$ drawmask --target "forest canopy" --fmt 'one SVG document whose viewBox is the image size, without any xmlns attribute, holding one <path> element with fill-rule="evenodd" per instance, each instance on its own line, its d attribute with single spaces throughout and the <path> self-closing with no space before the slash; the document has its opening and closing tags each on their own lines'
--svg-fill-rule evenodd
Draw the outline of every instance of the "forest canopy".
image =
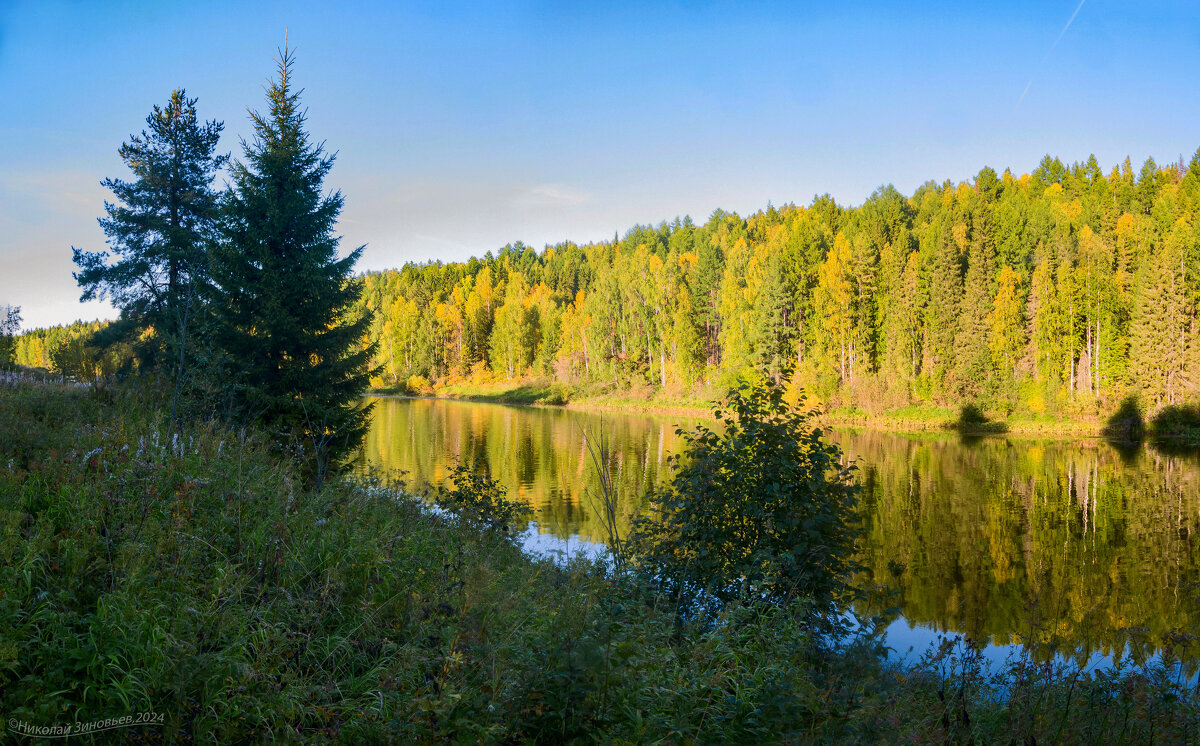
<svg viewBox="0 0 1200 746">
<path fill-rule="evenodd" d="M 685 217 L 655 226 L 636 226 L 614 240 L 582 245 L 566 242 L 538 251 L 519 242 L 463 263 L 424 262 L 366 276 L 361 308 L 377 312 L 369 337 L 378 344 L 376 386 L 401 386 L 409 377 L 448 381 L 553 376 L 564 383 L 694 393 L 718 390 L 753 369 L 804 388 L 820 402 L 877 411 L 922 402 L 951 406 L 972 401 L 997 412 L 1033 415 L 1097 411 L 1134 392 L 1150 410 L 1195 398 L 1200 375 L 1200 339 L 1196 311 L 1200 288 L 1200 153 L 1189 163 L 1160 166 L 1150 159 L 1136 172 L 1128 160 L 1106 173 L 1093 157 L 1070 166 L 1048 155 L 1030 175 L 982 169 L 969 183 L 926 183 L 907 196 L 886 185 L 857 207 L 842 207 L 826 194 L 805 205 L 771 206 L 745 218 L 717 209 L 702 226 Z"/>
</svg>

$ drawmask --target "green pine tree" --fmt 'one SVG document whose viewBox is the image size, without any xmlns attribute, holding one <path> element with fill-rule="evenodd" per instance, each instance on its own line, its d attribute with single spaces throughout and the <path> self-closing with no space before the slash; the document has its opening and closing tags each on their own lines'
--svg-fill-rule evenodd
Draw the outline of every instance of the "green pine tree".
<svg viewBox="0 0 1200 746">
<path fill-rule="evenodd" d="M 182 367 L 187 347 L 188 329 L 196 314 L 199 296 L 207 280 L 208 250 L 215 235 L 218 213 L 218 197 L 211 184 L 228 157 L 214 154 L 224 124 L 213 120 L 203 124 L 197 117 L 196 100 L 177 88 L 164 108 L 156 106 L 147 118 L 147 128 L 119 148 L 119 155 L 133 173 L 135 180 L 107 179 L 101 183 L 115 196 L 115 203 L 105 203 L 106 217 L 99 219 L 111 251 L 87 252 L 73 247 L 73 260 L 81 269 L 74 275 L 83 292 L 81 300 L 108 299 L 121 311 L 122 323 L 115 325 L 107 336 L 139 339 L 147 328 L 156 332 L 138 350 L 143 363 L 155 368 Z"/>
<path fill-rule="evenodd" d="M 754 351 L 756 367 L 772 377 L 778 383 L 785 371 L 790 370 L 792 361 L 787 299 L 779 256 L 774 254 L 768 259 L 757 309 L 755 334 L 756 346 Z"/>
<path fill-rule="evenodd" d="M 232 370 L 235 410 L 245 419 L 260 419 L 270 430 L 303 444 L 313 480 L 318 486 L 341 459 L 358 447 L 367 427 L 369 408 L 360 405 L 360 396 L 368 385 L 373 349 L 362 342 L 371 320 L 369 311 L 354 317 L 350 312 L 363 287 L 351 274 L 363 246 L 339 259 L 335 224 L 344 202 L 340 192 L 323 193 L 323 182 L 335 160 L 320 144 L 313 144 L 304 129 L 305 117 L 291 79 L 293 56 L 286 48 L 278 59 L 278 78 L 268 90 L 269 114 L 250 113 L 256 138 L 245 146 L 244 161 L 232 164 L 233 189 L 228 201 L 225 240 L 214 261 L 215 309 L 219 322 L 218 341 Z"/>
<path fill-rule="evenodd" d="M 995 254 L 990 225 L 990 206 L 984 205 L 975 217 L 974 233 L 969 250 L 957 336 L 955 370 L 960 395 L 968 402 L 984 394 L 992 372 L 988 317 L 992 311 L 992 302 L 996 292 L 993 281 L 996 275 Z"/>
<path fill-rule="evenodd" d="M 960 249 L 952 238 L 950 228 L 935 224 L 926 231 L 922 242 L 925 246 L 922 251 L 931 256 L 927 270 L 928 301 L 924 309 L 924 335 L 925 361 L 921 367 L 940 387 L 952 373 L 955 354 L 955 342 L 959 320 L 959 312 L 963 294 L 963 283 L 961 273 Z"/>
<path fill-rule="evenodd" d="M 1188 226 L 1181 218 L 1168 235 L 1159 250 L 1146 258 L 1138 279 L 1137 298 L 1131 331 L 1131 358 L 1138 362 L 1133 377 L 1135 384 L 1139 384 L 1151 408 L 1179 404 L 1188 390 L 1186 379 L 1189 336 L 1193 318 L 1186 289 Z"/>
</svg>

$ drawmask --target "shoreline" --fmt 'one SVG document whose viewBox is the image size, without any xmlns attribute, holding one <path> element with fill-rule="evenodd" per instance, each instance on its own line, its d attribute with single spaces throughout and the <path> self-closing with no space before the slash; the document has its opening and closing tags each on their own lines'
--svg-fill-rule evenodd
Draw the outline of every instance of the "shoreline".
<svg viewBox="0 0 1200 746">
<path fill-rule="evenodd" d="M 814 423 L 823 428 L 859 429 L 900 434 L 953 434 L 969 437 L 999 436 L 1068 438 L 1099 438 L 1115 442 L 1139 442 L 1105 436 L 1106 423 L 1100 418 L 1024 419 L 998 420 L 967 424 L 958 422 L 943 408 L 928 407 L 926 417 L 877 415 L 858 416 L 839 414 L 838 410 L 814 415 Z M 430 393 L 412 394 L 391 389 L 370 389 L 365 396 L 494 404 L 542 409 L 661 416 L 679 416 L 712 421 L 712 402 L 661 401 L 601 396 L 558 401 L 542 401 L 550 387 L 516 386 L 492 391 L 466 391 L 445 387 Z M 1160 441 L 1187 446 L 1200 445 L 1186 434 L 1148 436 L 1143 440 Z"/>
</svg>

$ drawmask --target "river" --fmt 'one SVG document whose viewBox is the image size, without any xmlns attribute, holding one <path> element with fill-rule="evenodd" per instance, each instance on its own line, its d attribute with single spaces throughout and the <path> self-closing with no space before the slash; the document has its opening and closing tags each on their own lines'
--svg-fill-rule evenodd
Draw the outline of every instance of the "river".
<svg viewBox="0 0 1200 746">
<path fill-rule="evenodd" d="M 887 629 L 890 646 L 916 656 L 942 633 L 961 633 L 985 644 L 990 658 L 1002 658 L 1020 641 L 1034 639 L 1083 664 L 1101 664 L 1122 649 L 1143 657 L 1178 639 L 1174 631 L 1200 631 L 1200 460 L 1194 452 L 1174 453 L 1148 445 L 1117 446 L 1100 439 L 1053 440 L 1008 436 L 966 438 L 950 433 L 912 435 L 835 429 L 829 435 L 857 465 L 864 532 L 860 555 L 862 587 L 890 587 L 888 599 L 865 603 L 860 611 L 900 610 Z M 597 477 L 586 443 L 602 440 L 620 499 L 620 528 L 625 531 L 644 503 L 646 493 L 670 477 L 669 456 L 681 447 L 677 428 L 693 428 L 697 420 L 674 416 L 586 412 L 424 399 L 378 398 L 359 466 L 401 472 L 410 488 L 442 484 L 458 460 L 480 466 L 533 509 L 535 524 L 527 534 L 529 546 L 542 551 L 594 549 L 606 540 L 595 501 Z"/>
</svg>

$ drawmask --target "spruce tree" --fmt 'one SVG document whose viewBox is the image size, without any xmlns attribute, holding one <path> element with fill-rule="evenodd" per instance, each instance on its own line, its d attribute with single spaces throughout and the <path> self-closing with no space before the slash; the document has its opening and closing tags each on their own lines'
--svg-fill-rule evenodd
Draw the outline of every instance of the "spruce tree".
<svg viewBox="0 0 1200 746">
<path fill-rule="evenodd" d="M 968 253 L 956 345 L 955 369 L 958 393 L 965 401 L 971 401 L 985 394 L 992 374 L 991 355 L 989 348 L 989 317 L 996 292 L 994 281 L 997 274 L 992 219 L 992 203 L 996 189 L 994 172 L 986 167 L 977 178 L 977 189 L 981 198 L 972 220 L 972 237 Z"/>
<path fill-rule="evenodd" d="M 1153 409 L 1179 403 L 1188 387 L 1186 381 L 1189 335 L 1193 319 L 1186 288 L 1188 225 L 1180 218 L 1157 251 L 1145 258 L 1138 282 L 1136 307 L 1131 330 L 1131 357 L 1136 363 L 1133 379 L 1141 387 Z"/>
<path fill-rule="evenodd" d="M 131 339 L 147 339 L 142 333 L 149 328 L 155 333 L 138 347 L 143 364 L 158 368 L 182 367 L 187 346 L 188 329 L 196 313 L 197 301 L 207 280 L 208 251 L 214 238 L 218 214 L 218 197 L 211 184 L 228 157 L 214 153 L 224 125 L 214 120 L 203 124 L 197 117 L 195 98 L 189 99 L 183 89 L 176 89 L 163 109 L 156 105 L 146 120 L 147 128 L 120 147 L 119 155 L 136 177 L 133 181 L 110 178 L 101 182 L 117 199 L 105 205 L 106 217 L 99 219 L 111 251 L 87 252 L 73 247 L 73 260 L 81 268 L 74 276 L 83 290 L 81 301 L 108 298 L 121 312 L 121 322 L 115 328 Z"/>
<path fill-rule="evenodd" d="M 991 354 L 988 346 L 989 334 L 988 318 L 992 311 L 993 290 L 990 282 L 993 271 L 993 261 L 987 251 L 987 240 L 977 236 L 970 248 L 956 344 L 955 371 L 957 375 L 958 391 L 966 400 L 973 400 L 984 393 L 985 384 L 991 372 Z"/>
<path fill-rule="evenodd" d="M 217 340 L 231 368 L 234 408 L 244 420 L 258 419 L 279 436 L 294 438 L 304 448 L 312 479 L 318 486 L 341 459 L 358 447 L 366 429 L 370 409 L 359 402 L 368 384 L 373 348 L 362 343 L 371 320 L 368 311 L 355 317 L 351 310 L 363 288 L 351 275 L 363 246 L 339 259 L 335 225 L 344 203 L 340 192 L 324 193 L 323 182 L 335 160 L 321 145 L 311 142 L 305 130 L 306 117 L 291 79 L 293 54 L 285 48 L 278 58 L 278 77 L 268 88 L 269 113 L 251 112 L 255 140 L 244 144 L 244 160 L 232 165 L 233 188 L 228 200 L 223 243 L 214 260 L 215 312 L 218 318 Z"/>
<path fill-rule="evenodd" d="M 787 294 L 785 290 L 780 258 L 777 254 L 768 258 L 764 273 L 755 319 L 756 323 L 754 356 L 756 367 L 762 370 L 778 383 L 790 364 Z"/>
<path fill-rule="evenodd" d="M 922 251 L 932 257 L 927 272 L 928 301 L 924 310 L 925 362 L 921 368 L 940 385 L 953 376 L 955 352 L 955 342 L 959 321 L 959 313 L 963 300 L 963 282 L 961 272 L 960 248 L 952 237 L 952 230 L 947 221 L 945 225 L 932 224 L 927 231 L 922 242 L 927 245 Z"/>
</svg>

